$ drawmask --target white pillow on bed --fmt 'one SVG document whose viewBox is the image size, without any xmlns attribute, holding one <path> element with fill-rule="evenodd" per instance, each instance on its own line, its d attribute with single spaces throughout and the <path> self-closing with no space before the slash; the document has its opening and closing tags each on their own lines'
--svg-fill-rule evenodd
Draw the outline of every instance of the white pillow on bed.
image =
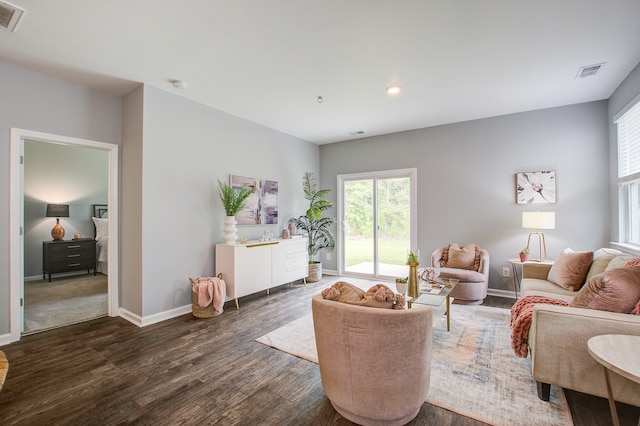
<svg viewBox="0 0 640 426">
<path fill-rule="evenodd" d="M 108 219 L 105 219 L 93 217 L 93 221 L 96 229 L 96 239 L 103 237 L 108 235 Z"/>
</svg>

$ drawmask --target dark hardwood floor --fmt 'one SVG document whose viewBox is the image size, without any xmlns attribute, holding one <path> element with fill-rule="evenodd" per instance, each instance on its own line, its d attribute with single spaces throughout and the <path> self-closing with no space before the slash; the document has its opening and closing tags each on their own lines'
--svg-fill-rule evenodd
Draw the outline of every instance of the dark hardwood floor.
<svg viewBox="0 0 640 426">
<path fill-rule="evenodd" d="M 210 319 L 196 319 L 190 314 L 140 329 L 120 318 L 104 318 L 24 337 L 18 342 L 2 347 L 10 363 L 8 376 L 0 395 L 0 425 L 79 425 L 152 424 L 157 425 L 194 424 L 225 425 L 241 424 L 282 425 L 347 425 L 351 424 L 336 413 L 323 393 L 317 365 L 257 343 L 254 339 L 310 312 L 310 297 L 336 279 L 327 277 L 319 283 L 286 285 L 272 290 L 270 296 L 256 295 L 240 300 L 240 310 L 236 312 L 232 302 L 226 304 L 224 314 Z M 575 425 L 611 425 L 607 400 L 573 392 L 566 392 Z M 482 425 L 482 423 L 426 403 L 411 425 Z M 640 408 L 619 404 L 622 425 L 636 425 Z M 485 305 L 509 308 L 514 301 L 490 296 Z M 532 399 L 537 396 L 532 388 Z"/>
</svg>

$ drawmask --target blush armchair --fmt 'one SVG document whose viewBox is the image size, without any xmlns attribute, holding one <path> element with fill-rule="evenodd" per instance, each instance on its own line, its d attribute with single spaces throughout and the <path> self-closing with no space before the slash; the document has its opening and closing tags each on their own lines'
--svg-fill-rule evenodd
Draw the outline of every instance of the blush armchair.
<svg viewBox="0 0 640 426">
<path fill-rule="evenodd" d="M 312 297 L 312 310 L 321 380 L 324 391 L 335 410 L 345 418 L 358 424 L 367 425 L 403 425 L 415 418 L 426 400 L 430 385 L 432 334 L 432 311 L 430 307 L 415 309 L 387 309 L 356 305 L 323 299 L 321 294 Z"/>
<path fill-rule="evenodd" d="M 468 304 L 481 304 L 487 295 L 489 279 L 490 256 L 487 251 L 473 244 L 468 244 L 462 248 L 457 244 L 451 244 L 448 246 L 437 249 L 433 252 L 431 261 L 433 267 L 440 267 L 440 277 L 458 279 L 459 282 L 452 292 L 451 297 L 455 299 L 455 303 Z"/>
</svg>

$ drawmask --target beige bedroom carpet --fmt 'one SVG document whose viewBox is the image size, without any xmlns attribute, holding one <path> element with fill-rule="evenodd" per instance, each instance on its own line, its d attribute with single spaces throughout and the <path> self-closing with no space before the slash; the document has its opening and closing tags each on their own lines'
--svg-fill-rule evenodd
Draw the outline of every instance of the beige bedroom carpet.
<svg viewBox="0 0 640 426">
<path fill-rule="evenodd" d="M 51 284 L 46 280 L 25 282 L 24 289 L 24 333 L 28 334 L 73 324 L 107 315 L 108 311 L 107 288 L 107 276 L 100 274 L 89 274 L 58 278 L 53 278 Z"/>
<path fill-rule="evenodd" d="M 434 329 L 432 355 L 432 372 L 429 396 L 427 402 L 492 425 L 573 425 L 569 408 L 562 391 L 553 385 L 550 403 L 538 400 L 535 383 L 532 378 L 529 358 L 525 359 L 516 357 L 510 346 L 509 310 L 478 306 L 455 305 L 452 309 L 451 332 L 446 332 L 446 324 L 443 319 Z M 310 314 L 256 339 L 261 343 L 316 363 L 317 357 L 312 318 Z"/>
</svg>

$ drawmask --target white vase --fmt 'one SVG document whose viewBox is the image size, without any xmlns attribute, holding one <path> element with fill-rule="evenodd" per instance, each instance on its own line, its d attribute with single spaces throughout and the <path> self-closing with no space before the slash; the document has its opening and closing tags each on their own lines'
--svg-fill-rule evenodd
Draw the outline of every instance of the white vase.
<svg viewBox="0 0 640 426">
<path fill-rule="evenodd" d="M 235 244 L 237 238 L 237 234 L 236 221 L 234 216 L 227 216 L 224 223 L 224 242 L 231 245 Z"/>
<path fill-rule="evenodd" d="M 397 283 L 396 281 L 396 286 L 397 292 L 403 295 L 403 297 L 406 293 L 408 288 L 408 283 Z"/>
</svg>

